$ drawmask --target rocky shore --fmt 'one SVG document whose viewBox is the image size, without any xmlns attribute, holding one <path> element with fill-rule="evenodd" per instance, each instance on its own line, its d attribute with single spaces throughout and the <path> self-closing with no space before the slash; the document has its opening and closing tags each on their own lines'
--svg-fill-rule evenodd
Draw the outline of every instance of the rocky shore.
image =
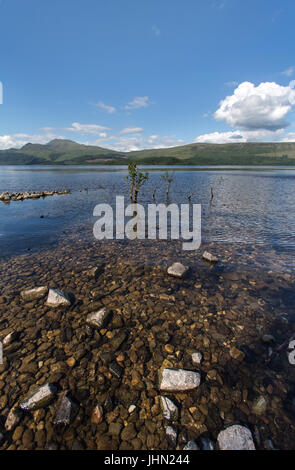
<svg viewBox="0 0 295 470">
<path fill-rule="evenodd" d="M 62 190 L 47 191 L 35 192 L 37 191 L 31 192 L 18 192 L 14 193 L 6 192 L 0 194 L 0 201 L 5 202 L 3 203 L 8 203 L 11 201 L 21 201 L 29 199 L 38 199 L 42 197 L 43 198 L 50 196 L 57 195 L 69 194 L 72 192 L 69 190 L 66 189 Z"/>
<path fill-rule="evenodd" d="M 291 273 L 256 272 L 252 265 L 260 262 L 257 248 L 223 247 L 208 246 L 200 253 L 183 253 L 180 247 L 164 242 L 142 243 L 109 242 L 99 245 L 76 239 L 74 244 L 69 240 L 52 250 L 1 261 L 0 338 L 3 344 L 3 363 L 0 367 L 0 449 L 49 449 L 150 450 L 277 449 L 290 449 L 294 447 L 295 429 L 294 390 L 295 378 L 294 367 L 288 361 L 286 352 L 273 354 L 295 331 L 292 315 L 293 305 L 288 296 L 295 289 Z"/>
</svg>

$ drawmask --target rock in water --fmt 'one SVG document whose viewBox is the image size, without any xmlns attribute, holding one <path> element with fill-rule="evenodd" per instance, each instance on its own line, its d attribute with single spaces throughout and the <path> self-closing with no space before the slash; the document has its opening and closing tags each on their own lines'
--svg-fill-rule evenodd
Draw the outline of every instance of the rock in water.
<svg viewBox="0 0 295 470">
<path fill-rule="evenodd" d="M 201 352 L 195 352 L 197 353 L 193 353 L 191 357 L 192 357 L 192 361 L 194 365 L 198 365 L 202 363 L 201 362 L 203 357 Z"/>
<path fill-rule="evenodd" d="M 218 258 L 207 251 L 205 251 L 202 256 L 203 259 L 212 263 L 216 263 L 218 262 Z"/>
<path fill-rule="evenodd" d="M 14 331 L 12 331 L 12 332 L 5 336 L 5 337 L 2 341 L 3 346 L 9 346 L 13 341 L 17 339 L 18 335 L 18 332 Z"/>
<path fill-rule="evenodd" d="M 262 395 L 255 400 L 253 405 L 252 408 L 252 412 L 257 415 L 261 415 L 265 413 L 267 406 L 267 401 Z"/>
<path fill-rule="evenodd" d="M 24 301 L 28 301 L 40 299 L 46 295 L 48 291 L 48 287 L 46 286 L 41 286 L 43 287 L 32 288 L 34 289 L 25 290 L 21 292 L 21 296 Z"/>
<path fill-rule="evenodd" d="M 184 450 L 190 450 L 188 451 L 195 450 L 200 450 L 197 444 L 193 441 L 189 441 L 185 446 L 183 449 Z"/>
<path fill-rule="evenodd" d="M 201 438 L 202 450 L 207 451 L 214 450 L 214 445 L 212 441 L 208 438 L 203 437 Z"/>
<path fill-rule="evenodd" d="M 233 425 L 220 432 L 217 438 L 218 444 L 220 450 L 255 450 L 255 446 L 253 440 L 252 435 L 250 430 L 244 426 L 240 425 Z"/>
<path fill-rule="evenodd" d="M 96 312 L 91 314 L 87 317 L 86 322 L 93 327 L 96 328 L 100 329 L 104 327 L 107 323 L 109 319 L 110 315 L 111 312 L 105 308 L 104 308 Z"/>
<path fill-rule="evenodd" d="M 161 406 L 163 411 L 163 415 L 166 420 L 171 421 L 177 421 L 178 417 L 178 408 L 169 398 L 161 396 Z"/>
<path fill-rule="evenodd" d="M 63 425 L 65 426 L 70 424 L 74 419 L 78 412 L 78 407 L 71 399 L 68 395 L 68 392 L 64 392 L 61 398 L 59 406 L 56 414 L 54 418 L 53 423 L 55 425 Z"/>
<path fill-rule="evenodd" d="M 176 446 L 177 440 L 177 431 L 171 426 L 167 426 L 166 429 L 166 435 L 169 442 L 174 446 Z"/>
<path fill-rule="evenodd" d="M 6 420 L 5 423 L 5 429 L 8 431 L 12 431 L 17 425 L 20 421 L 22 417 L 23 412 L 16 407 L 10 410 Z"/>
<path fill-rule="evenodd" d="M 21 402 L 19 406 L 22 410 L 27 411 L 33 411 L 42 408 L 46 406 L 51 402 L 55 395 L 57 390 L 55 386 L 51 384 L 46 384 L 41 387 L 36 391 L 29 394 L 27 398 L 22 402 Z"/>
<path fill-rule="evenodd" d="M 101 405 L 97 405 L 93 410 L 91 416 L 91 423 L 95 424 L 99 424 L 102 422 L 103 418 L 103 409 Z"/>
<path fill-rule="evenodd" d="M 201 377 L 199 373 L 192 371 L 180 369 L 163 369 L 160 373 L 160 390 L 171 391 L 182 391 L 191 390 L 197 388 L 200 384 Z"/>
<path fill-rule="evenodd" d="M 52 307 L 68 306 L 72 305 L 69 299 L 67 294 L 66 294 L 62 291 L 58 289 L 50 289 L 46 303 L 46 305 Z"/>
<path fill-rule="evenodd" d="M 189 268 L 185 266 L 178 262 L 177 262 L 168 268 L 167 273 L 172 276 L 179 278 L 182 278 L 187 272 Z"/>
</svg>

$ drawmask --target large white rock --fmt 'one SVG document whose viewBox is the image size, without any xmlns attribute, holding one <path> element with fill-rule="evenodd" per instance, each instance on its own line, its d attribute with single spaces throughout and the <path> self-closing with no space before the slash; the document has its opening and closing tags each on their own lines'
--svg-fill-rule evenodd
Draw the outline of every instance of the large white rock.
<svg viewBox="0 0 295 470">
<path fill-rule="evenodd" d="M 186 446 L 182 449 L 186 451 L 186 450 L 190 451 L 195 450 L 200 450 L 198 446 L 195 441 L 190 441 L 185 445 Z"/>
<path fill-rule="evenodd" d="M 182 391 L 191 390 L 196 388 L 200 385 L 201 377 L 198 372 L 180 369 L 163 369 L 160 373 L 160 390 L 171 391 Z"/>
<path fill-rule="evenodd" d="M 110 313 L 110 311 L 105 308 L 102 308 L 102 309 L 89 315 L 86 320 L 87 323 L 93 327 L 100 329 L 101 328 L 107 323 Z"/>
<path fill-rule="evenodd" d="M 50 289 L 48 295 L 47 302 L 46 300 L 46 305 L 52 307 L 67 306 L 71 305 L 71 303 L 69 299 L 67 294 L 66 294 L 62 291 L 58 289 Z"/>
<path fill-rule="evenodd" d="M 28 411 L 33 411 L 41 408 L 47 406 L 51 402 L 55 395 L 57 390 L 55 386 L 51 384 L 45 384 L 36 391 L 30 394 L 24 401 L 20 403 L 19 407 L 23 410 Z"/>
<path fill-rule="evenodd" d="M 46 295 L 48 291 L 48 287 L 46 286 L 40 286 L 42 287 L 37 287 L 32 289 L 28 289 L 21 292 L 21 296 L 24 301 L 28 301 L 40 299 Z"/>
<path fill-rule="evenodd" d="M 250 430 L 244 426 L 240 425 L 233 425 L 220 432 L 217 438 L 218 444 L 220 450 L 255 450 L 255 446 L 253 441 L 252 434 Z"/>
<path fill-rule="evenodd" d="M 161 406 L 163 411 L 163 415 L 166 420 L 171 421 L 176 421 L 178 418 L 178 408 L 169 398 L 162 396 L 161 397 Z"/>
<path fill-rule="evenodd" d="M 185 266 L 178 262 L 176 262 L 168 268 L 167 273 L 172 276 L 179 278 L 181 278 L 185 275 L 189 268 Z"/>
<path fill-rule="evenodd" d="M 169 442 L 174 446 L 176 445 L 177 441 L 177 432 L 174 427 L 170 426 L 167 426 L 166 429 L 166 435 Z"/>
</svg>

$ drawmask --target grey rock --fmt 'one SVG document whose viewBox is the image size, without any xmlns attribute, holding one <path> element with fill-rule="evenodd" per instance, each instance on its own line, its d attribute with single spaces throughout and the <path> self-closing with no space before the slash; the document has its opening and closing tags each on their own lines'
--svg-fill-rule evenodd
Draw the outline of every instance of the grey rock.
<svg viewBox="0 0 295 470">
<path fill-rule="evenodd" d="M 100 329 L 104 327 L 107 323 L 109 319 L 110 315 L 110 311 L 105 308 L 102 308 L 102 309 L 89 315 L 88 316 L 86 320 L 87 323 L 93 327 Z"/>
<path fill-rule="evenodd" d="M 275 339 L 272 335 L 268 334 L 264 334 L 261 339 L 263 343 L 268 344 L 272 343 L 276 340 Z"/>
<path fill-rule="evenodd" d="M 212 263 L 216 263 L 218 262 L 218 258 L 207 251 L 204 251 L 203 255 L 202 256 L 203 259 Z"/>
<path fill-rule="evenodd" d="M 13 341 L 17 339 L 18 335 L 18 332 L 14 331 L 12 331 L 12 332 L 5 336 L 5 337 L 2 341 L 3 346 L 9 346 Z"/>
<path fill-rule="evenodd" d="M 174 277 L 181 278 L 186 274 L 189 268 L 185 266 L 178 262 L 176 262 L 168 268 L 167 273 L 172 276 Z"/>
<path fill-rule="evenodd" d="M 163 411 L 163 415 L 166 420 L 171 421 L 177 421 L 179 412 L 178 413 L 178 408 L 169 398 L 161 396 L 161 406 Z"/>
<path fill-rule="evenodd" d="M 68 295 L 61 290 L 57 289 L 50 289 L 48 295 L 47 302 L 46 300 L 46 305 L 51 307 L 70 306 L 71 304 L 70 299 L 69 301 Z"/>
<path fill-rule="evenodd" d="M 74 419 L 78 412 L 78 407 L 71 399 L 68 395 L 68 392 L 64 392 L 61 398 L 58 408 L 57 412 L 53 420 L 53 424 L 56 425 L 62 425 L 66 426 L 70 424 Z"/>
<path fill-rule="evenodd" d="M 255 450 L 255 446 L 253 441 L 252 434 L 250 430 L 244 426 L 240 425 L 233 425 L 220 432 L 217 438 L 218 444 L 220 450 Z"/>
<path fill-rule="evenodd" d="M 189 451 L 200 450 L 198 446 L 195 441 L 189 441 L 185 446 L 183 449 L 183 450 L 187 451 L 187 450 Z"/>
<path fill-rule="evenodd" d="M 167 426 L 166 429 L 166 435 L 169 442 L 174 446 L 176 446 L 177 440 L 177 432 L 174 427 L 170 426 Z"/>
<path fill-rule="evenodd" d="M 171 391 L 182 391 L 191 390 L 197 388 L 200 384 L 201 378 L 200 374 L 194 371 L 185 370 L 181 369 L 163 369 L 160 373 L 160 390 Z"/>
<path fill-rule="evenodd" d="M 39 299 L 45 296 L 48 292 L 48 287 L 46 286 L 40 286 L 42 287 L 38 287 L 31 289 L 25 290 L 21 292 L 21 297 L 24 301 L 28 301 L 35 300 Z"/>
<path fill-rule="evenodd" d="M 30 393 L 24 401 L 20 403 L 19 407 L 25 411 L 33 411 L 44 407 L 48 405 L 53 399 L 55 395 L 57 390 L 55 386 L 51 384 L 45 384 L 34 392 Z"/>
<path fill-rule="evenodd" d="M 192 357 L 192 361 L 194 365 L 200 365 L 202 360 L 203 356 L 201 352 L 195 352 L 197 353 L 193 353 L 191 357 Z"/>
</svg>

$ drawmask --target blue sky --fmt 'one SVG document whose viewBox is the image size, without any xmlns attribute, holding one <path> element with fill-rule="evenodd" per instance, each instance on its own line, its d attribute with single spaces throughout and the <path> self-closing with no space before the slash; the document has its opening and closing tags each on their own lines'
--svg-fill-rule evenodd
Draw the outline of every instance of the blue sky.
<svg viewBox="0 0 295 470">
<path fill-rule="evenodd" d="M 76 141 L 125 151 L 146 148 L 166 147 L 196 142 L 295 141 L 295 87 L 294 24 L 295 0 L 67 0 L 0 0 L 0 80 L 3 85 L 3 103 L 0 107 L 0 148 L 20 147 L 28 142 L 44 143 L 54 138 L 69 138 Z"/>
</svg>

